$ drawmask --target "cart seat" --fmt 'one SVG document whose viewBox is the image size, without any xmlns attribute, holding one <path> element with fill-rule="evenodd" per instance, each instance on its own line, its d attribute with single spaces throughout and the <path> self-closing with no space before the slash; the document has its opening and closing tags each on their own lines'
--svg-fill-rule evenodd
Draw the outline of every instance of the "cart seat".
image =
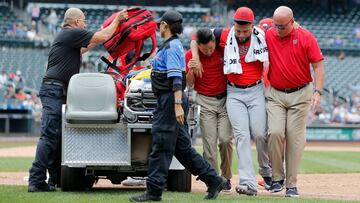
<svg viewBox="0 0 360 203">
<path fill-rule="evenodd" d="M 73 76 L 69 83 L 67 95 L 67 100 L 66 104 L 67 106 L 65 115 L 67 122 L 72 123 L 92 123 L 96 124 L 109 123 L 116 123 L 118 118 L 118 114 L 116 106 L 116 88 L 112 77 L 106 74 L 96 73 L 81 73 Z"/>
</svg>

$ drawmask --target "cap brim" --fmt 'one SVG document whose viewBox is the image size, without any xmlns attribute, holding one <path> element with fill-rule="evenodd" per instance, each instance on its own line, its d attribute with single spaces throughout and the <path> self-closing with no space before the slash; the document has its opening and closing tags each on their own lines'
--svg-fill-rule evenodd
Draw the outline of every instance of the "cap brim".
<svg viewBox="0 0 360 203">
<path fill-rule="evenodd" d="M 253 23 L 254 21 L 245 20 L 241 19 L 234 19 L 235 22 L 242 22 Z"/>
</svg>

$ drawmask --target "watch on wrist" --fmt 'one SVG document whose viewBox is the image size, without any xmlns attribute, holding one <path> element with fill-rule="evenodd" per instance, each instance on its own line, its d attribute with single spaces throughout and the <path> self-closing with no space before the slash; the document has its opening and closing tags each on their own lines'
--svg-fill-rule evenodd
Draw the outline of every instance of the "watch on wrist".
<svg viewBox="0 0 360 203">
<path fill-rule="evenodd" d="M 182 100 L 175 100 L 175 102 L 173 103 L 178 104 L 182 104 Z"/>
<path fill-rule="evenodd" d="M 323 94 L 321 90 L 317 89 L 315 89 L 314 92 L 315 94 L 316 92 L 319 93 L 320 96 Z"/>
</svg>

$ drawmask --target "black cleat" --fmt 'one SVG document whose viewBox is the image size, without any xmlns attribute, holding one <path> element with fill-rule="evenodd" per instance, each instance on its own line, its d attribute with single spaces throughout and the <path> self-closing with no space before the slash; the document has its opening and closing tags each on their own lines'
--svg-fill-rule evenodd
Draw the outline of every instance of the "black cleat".
<svg viewBox="0 0 360 203">
<path fill-rule="evenodd" d="M 227 182 L 225 186 L 222 191 L 225 192 L 231 192 L 232 185 L 231 184 L 231 180 L 229 179 L 227 179 Z"/>
<path fill-rule="evenodd" d="M 38 185 L 29 185 L 28 188 L 28 192 L 51 192 L 56 191 L 56 188 L 54 186 L 50 186 L 44 182 L 45 183 L 42 183 Z"/>
<path fill-rule="evenodd" d="M 227 183 L 227 179 L 226 179 L 222 177 L 218 177 L 218 180 L 214 181 L 211 185 L 210 183 L 208 189 L 208 194 L 203 198 L 205 199 L 216 199 L 218 195 L 225 187 Z"/>
</svg>

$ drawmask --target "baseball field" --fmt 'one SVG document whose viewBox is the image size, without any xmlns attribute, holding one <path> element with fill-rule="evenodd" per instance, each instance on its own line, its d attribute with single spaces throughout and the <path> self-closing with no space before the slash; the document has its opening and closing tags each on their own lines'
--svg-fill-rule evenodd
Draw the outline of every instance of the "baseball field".
<svg viewBox="0 0 360 203">
<path fill-rule="evenodd" d="M 222 192 L 217 200 L 211 202 L 275 202 L 360 202 L 360 143 L 346 143 L 342 142 L 320 143 L 307 143 L 301 166 L 298 178 L 298 187 L 301 197 L 299 198 L 285 198 L 283 192 L 272 194 L 258 186 L 258 196 L 254 197 L 241 196 L 236 193 L 234 189 L 230 192 Z M 10 139 L 0 138 L 0 202 L 128 202 L 128 196 L 142 192 L 145 188 L 137 187 L 125 187 L 117 185 L 112 185 L 108 180 L 101 180 L 96 184 L 92 190 L 84 192 L 62 192 L 58 189 L 56 192 L 46 193 L 27 193 L 27 182 L 28 170 L 31 165 L 35 152 L 36 139 Z M 205 194 L 206 187 L 202 182 L 198 181 L 193 177 L 192 193 L 183 193 L 165 192 L 163 196 L 163 202 L 202 202 Z M 234 174 L 232 181 L 233 189 L 238 184 L 237 163 L 238 158 L 235 153 L 232 167 Z M 253 160 L 255 168 L 257 169 L 256 152 L 253 148 Z M 202 150 L 200 145 L 195 147 L 201 154 Z M 256 176 L 260 180 L 260 176 Z"/>
</svg>

